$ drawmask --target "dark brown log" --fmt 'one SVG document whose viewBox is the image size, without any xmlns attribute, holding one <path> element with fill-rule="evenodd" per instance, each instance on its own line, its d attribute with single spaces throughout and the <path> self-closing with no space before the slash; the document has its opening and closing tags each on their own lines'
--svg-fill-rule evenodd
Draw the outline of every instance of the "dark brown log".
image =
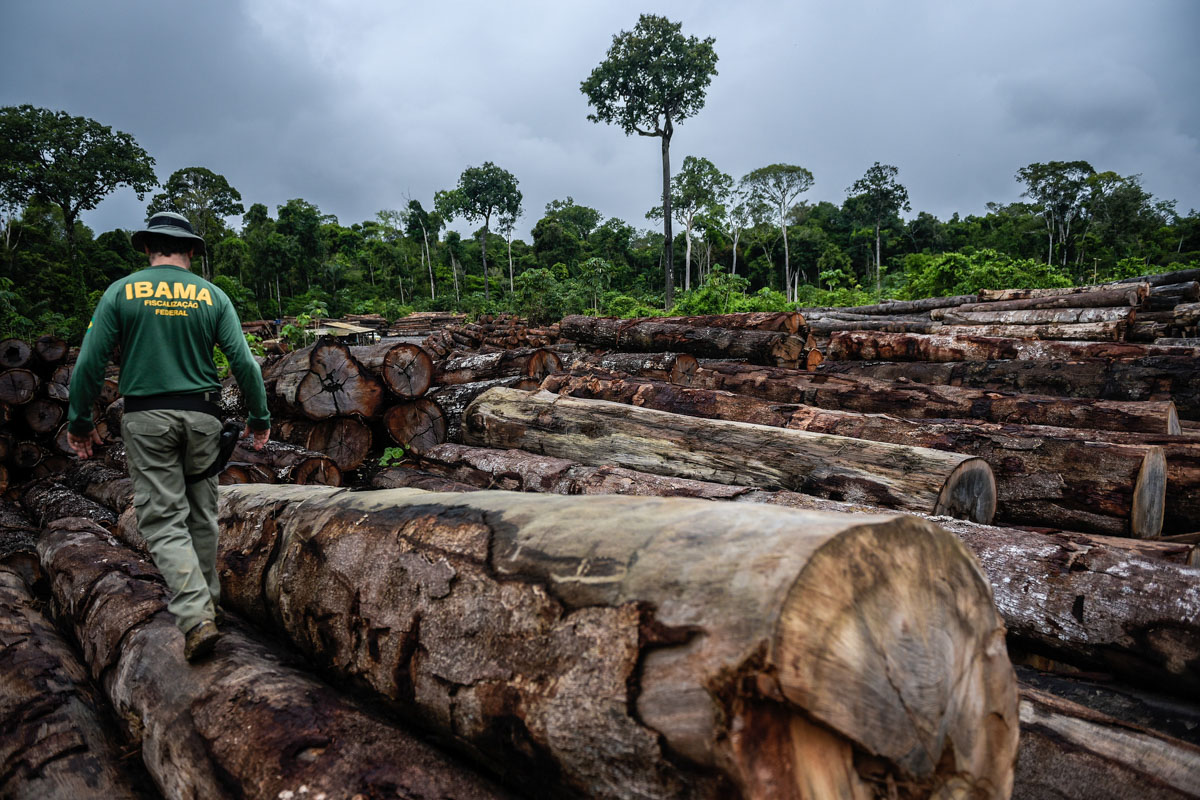
<svg viewBox="0 0 1200 800">
<path fill-rule="evenodd" d="M 753 312 L 712 315 L 668 317 L 655 318 L 659 321 L 674 324 L 681 324 L 702 327 L 714 327 L 784 332 L 791 334 L 806 335 L 807 329 L 804 316 L 798 312 Z"/>
<path fill-rule="evenodd" d="M 21 408 L 22 418 L 29 429 L 37 434 L 47 435 L 55 433 L 65 418 L 66 410 L 62 402 L 41 396 L 32 400 Z"/>
<path fill-rule="evenodd" d="M 0 401 L 10 406 L 19 406 L 29 402 L 37 395 L 41 382 L 34 373 L 26 369 L 15 368 L 0 372 Z"/>
<path fill-rule="evenodd" d="M 12 436 L 8 432 L 0 430 L 0 462 L 8 461 L 7 460 L 13 444 Z"/>
<path fill-rule="evenodd" d="M 1166 337 L 1171 330 L 1171 326 L 1164 323 L 1152 322 L 1135 322 L 1129 324 L 1126 333 L 1126 337 L 1130 342 L 1151 343 L 1158 338 Z"/>
<path fill-rule="evenodd" d="M 108 430 L 115 432 L 119 437 L 121 432 L 124 410 L 124 398 L 120 397 L 105 408 L 104 419 L 107 424 Z"/>
<path fill-rule="evenodd" d="M 137 800 L 143 796 L 117 748 L 118 735 L 107 720 L 87 672 L 69 645 L 39 610 L 20 573 L 0 563 L 0 679 L 0 795 L 11 800 L 82 800 L 89 798 Z"/>
<path fill-rule="evenodd" d="M 15 338 L 0 340 L 0 370 L 4 370 L 24 368 L 29 364 L 32 357 L 32 349 L 28 343 L 23 340 Z"/>
<path fill-rule="evenodd" d="M 385 390 L 382 382 L 361 367 L 344 344 L 323 341 L 312 348 L 309 364 L 309 370 L 296 386 L 295 402 L 308 418 L 318 420 L 339 416 L 356 415 L 367 419 L 379 415 L 385 400 Z"/>
<path fill-rule="evenodd" d="M 350 348 L 350 352 L 361 365 L 379 377 L 391 392 L 401 399 L 417 398 L 423 395 L 430 387 L 434 369 L 433 362 L 428 353 L 415 344 L 395 343 L 383 343 L 375 345 Z"/>
<path fill-rule="evenodd" d="M 582 355 L 577 360 L 605 369 L 653 379 L 666 381 L 680 385 L 690 385 L 691 379 L 699 365 L 697 359 L 691 355 L 679 353 L 599 353 L 590 355 Z"/>
<path fill-rule="evenodd" d="M 359 419 L 351 417 L 337 417 L 317 422 L 308 420 L 282 419 L 273 426 L 272 438 L 328 455 L 343 473 L 352 470 L 362 465 L 372 445 L 372 434 L 370 428 Z"/>
<path fill-rule="evenodd" d="M 986 523 L 995 512 L 995 482 L 990 468 L 982 460 L 951 453 L 718 420 L 706 420 L 615 403 L 562 397 L 545 391 L 533 393 L 493 388 L 475 400 L 464 415 L 464 438 L 468 444 L 528 450 L 597 465 L 608 464 L 681 477 L 804 492 L 834 499 L 846 498 L 885 507 L 965 517 Z"/>
<path fill-rule="evenodd" d="M 955 311 L 998 311 L 1038 309 L 1098 308 L 1103 307 L 1137 306 L 1145 300 L 1147 294 L 1139 289 L 1124 287 L 1110 287 L 1108 288 L 1097 288 L 1092 291 L 1076 294 L 985 302 L 969 303 L 957 307 Z"/>
<path fill-rule="evenodd" d="M 695 327 L 658 322 L 652 319 L 619 319 L 570 316 L 561 321 L 561 330 L 564 337 L 593 346 L 626 352 L 683 352 L 699 357 L 743 359 L 758 363 L 792 366 L 804 364 L 807 350 L 804 338 L 784 333 L 723 328 Z"/>
<path fill-rule="evenodd" d="M 955 386 L 1010 392 L 1125 401 L 1173 400 L 1181 419 L 1200 419 L 1200 370 L 1195 357 L 1175 356 L 1154 356 L 1134 359 L 1020 360 L 924 362 L 827 361 L 817 372 L 856 378 Z"/>
<path fill-rule="evenodd" d="M 832 319 L 822 319 L 810 320 L 808 324 L 812 334 L 827 337 L 842 331 L 862 331 L 927 334 L 940 328 L 940 324 L 930 320 L 908 321 L 893 320 L 886 317 L 879 317 L 856 321 Z"/>
<path fill-rule="evenodd" d="M 0 499 L 0 564 L 4 564 L 21 576 L 27 586 L 38 585 L 42 577 L 36 551 L 36 544 L 40 530 L 23 511 L 18 502 Z"/>
<path fill-rule="evenodd" d="M 909 314 L 926 312 L 939 308 L 958 306 L 977 301 L 978 295 L 971 294 L 956 296 L 929 298 L 907 301 L 888 300 L 876 305 L 847 307 L 838 309 L 815 308 L 798 310 L 807 316 L 812 312 L 833 311 L 843 311 L 866 315 L 888 315 Z"/>
<path fill-rule="evenodd" d="M 6 403 L 0 401 L 0 426 L 6 425 L 12 418 L 12 408 Z"/>
<path fill-rule="evenodd" d="M 35 356 L 41 367 L 51 370 L 65 360 L 68 352 L 68 345 L 66 341 L 58 337 L 47 334 L 39 337 L 34 343 L 33 350 Z"/>
<path fill-rule="evenodd" d="M 266 799 L 364 796 L 495 798 L 505 794 L 402 730 L 368 715 L 298 669 L 296 663 L 267 648 L 261 636 L 228 624 L 213 656 L 192 666 L 183 659 L 183 641 L 166 606 L 168 594 L 151 565 L 110 540 L 84 519 L 64 520 L 45 532 L 38 547 L 59 607 L 81 643 L 93 676 L 103 676 L 105 690 L 131 736 L 140 744 L 144 761 L 164 796 L 198 798 L 245 797 Z"/>
<path fill-rule="evenodd" d="M 437 404 L 445 424 L 445 441 L 462 442 L 462 421 L 465 410 L 476 397 L 491 388 L 498 387 L 528 390 L 538 387 L 538 380 L 523 376 L 516 376 L 478 382 L 437 387 L 428 394 L 427 398 Z"/>
<path fill-rule="evenodd" d="M 1092 800 L 1178 800 L 1200 797 L 1200 747 L 1114 718 L 1044 692 L 1025 687 L 1021 691 L 1020 712 L 1022 733 L 1012 796 L 1015 800 L 1042 800 L 1046 798 L 1088 798 Z"/>
<path fill-rule="evenodd" d="M 107 448 L 104 454 L 104 462 L 110 467 L 121 472 L 128 473 L 127 459 L 124 444 L 120 441 Z"/>
<path fill-rule="evenodd" d="M 1185 347 L 1200 350 L 1200 338 L 1193 337 L 1173 338 L 1160 337 L 1153 342 L 1156 346 L 1179 347 Z"/>
<path fill-rule="evenodd" d="M 562 367 L 557 355 L 551 351 L 538 348 L 526 348 L 517 350 L 506 350 L 483 354 L 452 353 L 449 357 L 436 365 L 433 383 L 438 386 L 472 383 L 504 377 L 523 376 L 538 380 Z"/>
<path fill-rule="evenodd" d="M 119 381 L 112 378 L 106 378 L 102 384 L 96 402 L 100 407 L 105 408 L 119 397 Z"/>
<path fill-rule="evenodd" d="M 1180 427 L 1174 405 L 1169 401 L 1131 402 L 1064 398 L 1041 395 L 995 392 L 960 387 L 888 382 L 777 368 L 727 363 L 711 363 L 699 369 L 693 378 L 692 387 L 722 389 L 780 402 L 802 403 L 819 407 L 873 413 L 889 413 L 907 418 L 976 419 L 987 422 L 1046 425 L 1155 433 L 1179 433 Z"/>
<path fill-rule="evenodd" d="M 1009 310 L 990 310 L 964 311 L 960 309 L 942 309 L 931 312 L 933 319 L 941 321 L 945 325 L 1002 325 L 1011 326 L 1071 325 L 1106 322 L 1132 322 L 1135 317 L 1134 308 L 1120 307 Z"/>
<path fill-rule="evenodd" d="M 230 485 L 248 483 L 272 483 L 274 476 L 270 471 L 258 465 L 241 462 L 229 462 L 218 477 L 219 485 Z"/>
<path fill-rule="evenodd" d="M 56 368 L 44 385 L 46 395 L 52 399 L 64 402 L 69 402 L 69 393 L 70 379 L 73 369 L 73 365 L 63 365 Z"/>
<path fill-rule="evenodd" d="M 1153 287 L 1188 281 L 1200 281 L 1200 269 L 1185 269 L 1166 273 L 1122 279 L 1114 283 L 1125 284 L 1139 282 L 1144 282 Z"/>
<path fill-rule="evenodd" d="M 414 400 L 391 407 L 384 413 L 383 422 L 388 433 L 396 443 L 416 453 L 420 453 L 431 447 L 446 441 L 447 429 L 446 421 L 441 409 L 431 396 Z"/>
<path fill-rule="evenodd" d="M 230 461 L 237 464 L 254 465 L 271 474 L 275 482 L 309 485 L 341 486 L 342 474 L 335 462 L 324 454 L 279 441 L 268 441 L 261 450 L 253 450 L 250 438 L 246 437 L 240 440 L 234 450 Z"/>
<path fill-rule="evenodd" d="M 561 374 L 548 377 L 542 388 L 564 395 L 625 403 L 680 414 L 769 425 L 845 437 L 949 451 L 986 459 L 995 474 L 997 494 L 996 520 L 1000 522 L 1043 525 L 1103 534 L 1155 538 L 1161 533 L 1167 483 L 1166 464 L 1161 446 L 1083 442 L 1032 433 L 1026 426 L 989 424 L 966 420 L 908 420 L 886 415 L 824 409 L 803 405 L 775 403 L 728 392 L 675 386 L 669 383 L 614 376 L 570 376 Z"/>
<path fill-rule="evenodd" d="M 1200 299 L 1200 282 L 1193 280 L 1161 285 L 1152 287 L 1150 294 L 1146 301 L 1145 306 L 1151 310 L 1167 310 L 1175 307 L 1182 303 L 1188 303 Z"/>
<path fill-rule="evenodd" d="M 133 504 L 133 489 L 132 482 L 128 475 L 109 466 L 102 461 L 94 459 L 72 461 L 70 468 L 60 476 L 60 482 L 66 487 L 103 506 L 118 515 Z"/>
<path fill-rule="evenodd" d="M 46 458 L 48 453 L 39 443 L 27 440 L 15 442 L 11 449 L 10 459 L 13 466 L 22 471 L 30 471 Z"/>
<path fill-rule="evenodd" d="M 979 361 L 1005 359 L 1059 360 L 1085 358 L 1140 358 L 1150 356 L 1171 356 L 1200 357 L 1200 349 L 1180 347 L 1159 347 L 1152 345 L 1128 343 L 1071 342 L 1028 340 L 1016 338 L 961 336 L 951 331 L 933 335 L 865 332 L 849 332 L 833 334 L 826 357 L 831 360 L 946 361 Z"/>
<path fill-rule="evenodd" d="M 423 470 L 402 466 L 392 466 L 381 470 L 370 478 L 370 486 L 377 489 L 412 488 L 438 492 L 453 492 L 476 491 L 482 488 L 494 488 L 492 487 L 478 487 Z"/>
<path fill-rule="evenodd" d="M 21 498 L 23 508 L 39 526 L 44 527 L 55 520 L 67 517 L 80 517 L 88 519 L 108 529 L 115 527 L 117 515 L 109 509 L 56 481 L 47 479 L 34 482 L 24 488 Z"/>
<path fill-rule="evenodd" d="M 464 744 L 499 761 L 531 796 L 748 798 L 872 796 L 875 786 L 902 779 L 919 797 L 969 784 L 986 796 L 1005 796 L 1016 743 L 1015 691 L 986 583 L 958 542 L 929 523 L 906 516 L 807 515 L 789 510 L 660 498 L 558 497 L 496 492 L 437 494 L 408 489 L 336 494 L 316 488 L 241 486 L 223 489 L 221 553 L 226 602 L 262 623 L 275 626 L 322 668 L 371 689 Z M 681 547 L 688 551 L 687 581 L 678 579 Z M 868 767 L 853 756 L 857 748 L 875 754 Z M 894 624 L 912 613 L 921 625 Z"/>
</svg>

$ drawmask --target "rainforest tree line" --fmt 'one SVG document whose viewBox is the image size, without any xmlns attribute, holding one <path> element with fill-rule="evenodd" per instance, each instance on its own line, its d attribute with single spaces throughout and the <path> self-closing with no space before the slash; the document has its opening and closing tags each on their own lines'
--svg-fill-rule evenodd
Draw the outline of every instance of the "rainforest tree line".
<svg viewBox="0 0 1200 800">
<path fill-rule="evenodd" d="M 467 167 L 431 198 L 406 199 L 366 220 L 344 223 L 301 197 L 272 208 L 245 198 L 224 176 L 204 165 L 174 169 L 160 186 L 153 158 L 130 136 L 92 120 L 26 105 L 0 109 L 0 336 L 56 333 L 78 341 L 106 284 L 147 264 L 123 229 L 94 233 L 78 217 L 121 186 L 147 200 L 146 214 L 172 209 L 186 215 L 209 244 L 209 255 L 194 266 L 228 293 L 243 320 L 313 314 L 377 313 L 392 319 L 414 310 L 511 311 L 544 322 L 573 312 L 629 316 L 662 313 L 712 313 L 875 302 L 884 297 L 913 298 L 1012 286 L 1058 286 L 1098 282 L 1200 262 L 1200 214 L 1154 197 L 1137 176 L 1102 171 L 1085 161 L 1053 161 L 1014 167 L 1014 180 L 1022 190 L 1019 202 L 989 204 L 985 214 L 939 218 L 911 207 L 899 168 L 876 161 L 848 188 L 841 204 L 807 194 L 819 175 L 805 165 L 777 163 L 732 176 L 704 156 L 687 154 L 673 171 L 669 151 L 676 125 L 699 112 L 717 63 L 713 40 L 682 36 L 680 24 L 645 14 L 632 31 L 618 33 L 606 57 L 580 87 L 594 111 L 589 118 L 660 142 L 664 193 L 648 200 L 646 219 L 662 221 L 661 232 L 609 216 L 568 195 L 539 209 L 525 208 L 518 177 L 492 162 Z M 446 226 L 457 219 L 479 227 L 467 238 Z M 654 68 L 667 52 L 671 69 Z"/>
</svg>

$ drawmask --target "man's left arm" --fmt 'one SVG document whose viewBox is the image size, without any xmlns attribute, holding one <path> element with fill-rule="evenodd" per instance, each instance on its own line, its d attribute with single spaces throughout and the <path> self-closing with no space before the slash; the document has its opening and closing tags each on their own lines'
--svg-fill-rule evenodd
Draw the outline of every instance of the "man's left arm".
<svg viewBox="0 0 1200 800">
<path fill-rule="evenodd" d="M 101 443 L 92 418 L 93 412 L 92 408 L 103 381 L 105 367 L 119 333 L 119 325 L 112 291 L 106 291 L 98 304 L 83 340 L 78 358 L 72 372 L 69 389 L 68 442 L 79 457 L 88 459 L 92 454 L 92 445 Z"/>
</svg>

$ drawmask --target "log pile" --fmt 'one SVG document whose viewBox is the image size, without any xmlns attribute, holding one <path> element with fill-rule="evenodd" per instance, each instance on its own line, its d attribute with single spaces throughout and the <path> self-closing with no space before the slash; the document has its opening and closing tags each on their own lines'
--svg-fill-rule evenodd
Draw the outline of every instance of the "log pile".
<svg viewBox="0 0 1200 800">
<path fill-rule="evenodd" d="M 511 314 L 485 315 L 475 322 L 462 324 L 448 324 L 432 332 L 422 343 L 423 347 L 438 356 L 445 356 L 455 350 L 474 350 L 482 352 L 490 352 L 521 348 L 544 348 L 557 344 L 560 338 L 559 324 L 542 327 L 530 326 L 526 320 Z"/>
<path fill-rule="evenodd" d="M 69 453 L 65 439 L 65 425 L 67 417 L 67 393 L 71 367 L 67 364 L 68 348 L 66 342 L 54 336 L 43 336 L 32 343 L 12 338 L 0 341 L 0 473 L 0 492 L 31 479 L 54 474 L 65 465 L 63 457 Z M 107 395 L 97 403 L 97 418 L 102 416 L 104 401 L 113 399 Z"/>
</svg>

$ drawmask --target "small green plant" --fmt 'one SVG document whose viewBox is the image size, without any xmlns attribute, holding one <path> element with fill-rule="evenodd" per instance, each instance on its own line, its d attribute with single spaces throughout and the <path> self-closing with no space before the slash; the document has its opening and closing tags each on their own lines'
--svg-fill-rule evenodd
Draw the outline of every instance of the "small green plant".
<svg viewBox="0 0 1200 800">
<path fill-rule="evenodd" d="M 219 378 L 223 379 L 230 374 L 230 367 L 227 357 L 219 347 L 214 346 L 213 353 L 213 359 L 217 369 Z M 260 338 L 252 334 L 244 334 L 245 339 L 252 355 L 260 357 L 264 355 L 265 351 L 262 345 Z"/>
<path fill-rule="evenodd" d="M 385 449 L 382 454 L 379 460 L 380 467 L 387 467 L 402 462 L 406 456 L 406 448 L 403 446 L 393 446 Z"/>
</svg>

